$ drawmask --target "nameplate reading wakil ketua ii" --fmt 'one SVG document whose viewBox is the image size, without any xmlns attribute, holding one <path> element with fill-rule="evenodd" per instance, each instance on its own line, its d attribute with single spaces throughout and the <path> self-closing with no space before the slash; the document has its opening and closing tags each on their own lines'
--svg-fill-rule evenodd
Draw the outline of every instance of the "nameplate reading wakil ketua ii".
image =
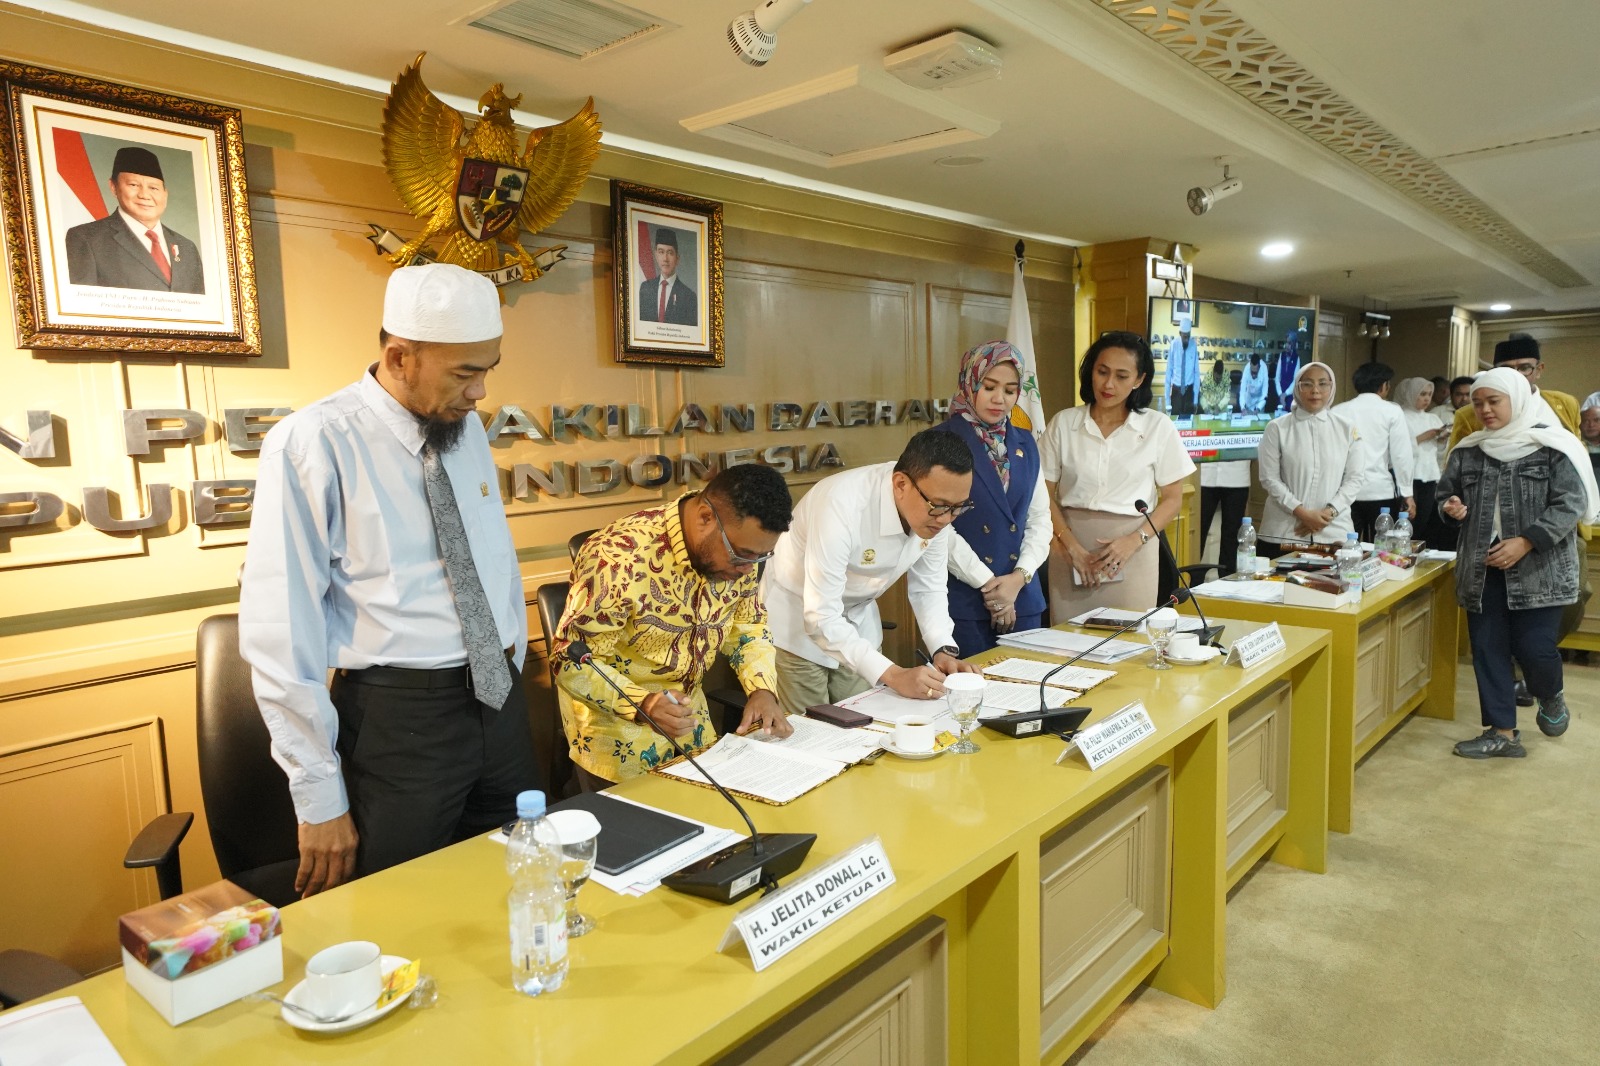
<svg viewBox="0 0 1600 1066">
<path fill-rule="evenodd" d="M 1091 771 L 1133 747 L 1143 739 L 1154 734 L 1157 730 L 1142 701 L 1135 701 L 1103 720 L 1078 732 L 1056 761 L 1057 765 L 1069 756 L 1074 747 L 1083 753 Z"/>
<path fill-rule="evenodd" d="M 896 881 L 880 839 L 876 835 L 790 883 L 787 887 L 742 910 L 732 923 L 717 949 L 723 952 L 742 940 L 748 951 L 757 972 L 764 969 Z"/>
<path fill-rule="evenodd" d="M 1226 662 L 1230 664 L 1236 662 L 1247 669 L 1276 654 L 1286 650 L 1286 644 L 1278 624 L 1274 622 L 1235 640 L 1231 646 Z"/>
</svg>

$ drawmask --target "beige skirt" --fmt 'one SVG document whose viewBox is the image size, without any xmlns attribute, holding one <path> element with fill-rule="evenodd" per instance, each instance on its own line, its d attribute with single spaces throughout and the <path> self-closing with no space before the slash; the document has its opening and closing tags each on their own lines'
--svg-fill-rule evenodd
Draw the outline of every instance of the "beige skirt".
<svg viewBox="0 0 1600 1066">
<path fill-rule="evenodd" d="M 1154 536 L 1123 564 L 1121 581 L 1102 582 L 1096 589 L 1077 584 L 1069 557 L 1059 543 L 1053 540 L 1048 565 L 1051 624 L 1060 624 L 1084 612 L 1102 608 L 1118 608 L 1143 612 L 1155 606 L 1159 582 L 1159 546 Z M 1079 543 L 1092 551 L 1099 550 L 1099 539 L 1111 539 L 1146 527 L 1144 517 L 1068 508 L 1064 512 L 1069 527 Z"/>
</svg>

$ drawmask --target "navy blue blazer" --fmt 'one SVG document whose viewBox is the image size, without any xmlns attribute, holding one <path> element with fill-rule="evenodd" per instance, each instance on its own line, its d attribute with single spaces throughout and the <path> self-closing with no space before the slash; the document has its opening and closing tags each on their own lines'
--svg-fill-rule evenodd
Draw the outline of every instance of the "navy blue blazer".
<svg viewBox="0 0 1600 1066">
<path fill-rule="evenodd" d="M 1016 569 L 1029 508 L 1040 471 L 1038 448 L 1032 433 L 1011 426 L 1006 433 L 1010 455 L 1010 489 L 1003 489 L 988 449 L 966 418 L 954 416 L 936 428 L 955 434 L 966 443 L 974 458 L 972 497 L 976 507 L 953 523 L 956 531 L 998 577 Z M 991 617 L 980 592 L 950 574 L 947 583 L 951 618 L 985 620 Z M 1046 603 L 1039 575 L 1021 589 L 1016 602 L 1017 616 L 1045 613 Z"/>
</svg>

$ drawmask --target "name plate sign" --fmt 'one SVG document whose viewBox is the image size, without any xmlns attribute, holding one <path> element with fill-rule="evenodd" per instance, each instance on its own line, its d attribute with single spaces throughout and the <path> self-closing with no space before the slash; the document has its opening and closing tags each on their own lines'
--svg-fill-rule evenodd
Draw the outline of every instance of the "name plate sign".
<svg viewBox="0 0 1600 1066">
<path fill-rule="evenodd" d="M 1369 591 L 1388 579 L 1388 574 L 1381 559 L 1375 556 L 1363 560 L 1359 567 L 1363 591 Z"/>
<path fill-rule="evenodd" d="M 742 940 L 758 973 L 896 881 L 880 838 L 874 836 L 738 913 L 717 948 L 722 952 Z"/>
<path fill-rule="evenodd" d="M 1157 730 L 1142 701 L 1135 701 L 1103 720 L 1078 732 L 1069 746 L 1056 760 L 1058 764 L 1071 752 L 1073 746 L 1081 751 L 1091 771 L 1130 749 L 1145 738 L 1155 734 Z"/>
<path fill-rule="evenodd" d="M 1226 662 L 1230 664 L 1236 662 L 1247 669 L 1266 659 L 1286 650 L 1286 644 L 1278 624 L 1274 622 L 1236 639 L 1231 646 Z"/>
</svg>

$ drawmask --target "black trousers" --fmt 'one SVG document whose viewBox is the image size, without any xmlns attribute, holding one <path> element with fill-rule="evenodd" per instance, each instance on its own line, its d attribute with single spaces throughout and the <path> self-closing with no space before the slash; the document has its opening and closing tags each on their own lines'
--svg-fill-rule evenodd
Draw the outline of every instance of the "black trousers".
<svg viewBox="0 0 1600 1066">
<path fill-rule="evenodd" d="M 1354 501 L 1351 505 L 1351 512 L 1354 530 L 1359 534 L 1362 541 L 1372 543 L 1374 538 L 1374 526 L 1382 508 L 1389 507 L 1392 517 L 1396 517 L 1404 504 L 1403 499 L 1397 498 L 1382 500 Z"/>
<path fill-rule="evenodd" d="M 1234 573 L 1238 546 L 1238 534 L 1248 503 L 1250 489 L 1246 487 L 1221 487 L 1201 486 L 1201 523 L 1203 556 L 1215 513 L 1221 505 L 1222 525 L 1218 561 L 1220 574 L 1225 577 Z"/>
<path fill-rule="evenodd" d="M 496 828 L 515 817 L 515 797 L 522 790 L 543 788 L 533 751 L 526 696 L 519 670 L 512 666 L 513 686 L 502 708 L 490 708 L 476 699 L 465 679 L 465 671 L 403 671 L 415 675 L 454 673 L 455 683 L 432 688 L 402 687 L 366 671 L 337 671 L 330 694 L 340 719 L 338 749 L 359 841 L 356 874 L 364 876 Z"/>
<path fill-rule="evenodd" d="M 1547 699 L 1563 691 L 1563 668 L 1557 644 L 1563 606 L 1512 609 L 1508 606 L 1504 571 L 1487 567 L 1481 611 L 1466 613 L 1483 726 L 1509 730 L 1516 728 L 1515 678 L 1512 661 L 1520 665 L 1530 692 L 1537 698 Z"/>
<path fill-rule="evenodd" d="M 1173 385 L 1169 390 L 1170 401 L 1169 414 L 1175 417 L 1192 416 L 1195 412 L 1195 397 L 1196 385 L 1177 386 Z"/>
</svg>

